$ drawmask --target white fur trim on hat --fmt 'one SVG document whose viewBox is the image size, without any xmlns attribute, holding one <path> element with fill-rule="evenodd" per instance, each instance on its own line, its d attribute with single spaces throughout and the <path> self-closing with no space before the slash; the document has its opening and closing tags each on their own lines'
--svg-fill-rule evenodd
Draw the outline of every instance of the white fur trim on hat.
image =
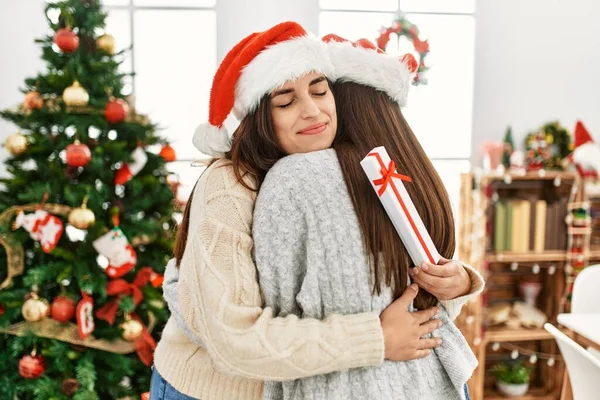
<svg viewBox="0 0 600 400">
<path fill-rule="evenodd" d="M 231 149 L 231 138 L 228 131 L 224 125 L 220 128 L 207 123 L 202 123 L 196 129 L 192 141 L 195 147 L 204 154 L 214 157 L 223 157 L 225 153 Z"/>
<path fill-rule="evenodd" d="M 593 142 L 589 141 L 575 148 L 573 152 L 573 161 L 581 166 L 585 169 L 594 169 L 598 173 L 600 173 L 600 148 Z"/>
<path fill-rule="evenodd" d="M 236 84 L 235 91 L 234 115 L 240 120 L 246 115 L 257 108 L 264 95 L 282 86 L 288 81 L 297 79 L 311 72 L 319 72 L 324 74 L 329 78 L 333 75 L 334 69 L 327 53 L 327 45 L 313 35 L 308 35 L 285 41 L 268 47 L 257 55 L 242 71 L 241 75 Z"/>
<path fill-rule="evenodd" d="M 329 42 L 327 46 L 329 54 L 335 69 L 333 80 L 338 81 L 345 81 L 358 83 L 373 87 L 386 93 L 401 106 L 405 107 L 412 77 L 407 65 L 396 57 L 379 53 L 374 50 L 360 47 L 355 47 L 349 42 Z"/>
</svg>

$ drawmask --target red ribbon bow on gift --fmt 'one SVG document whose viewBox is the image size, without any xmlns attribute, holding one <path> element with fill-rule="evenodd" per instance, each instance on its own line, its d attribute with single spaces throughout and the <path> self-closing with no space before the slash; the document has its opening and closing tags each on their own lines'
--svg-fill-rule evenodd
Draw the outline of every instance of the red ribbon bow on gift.
<svg viewBox="0 0 600 400">
<path fill-rule="evenodd" d="M 97 310 L 96 315 L 97 318 L 104 320 L 112 326 L 114 323 L 119 306 L 119 301 L 123 296 L 132 295 L 134 303 L 137 306 L 143 299 L 143 294 L 140 288 L 150 282 L 155 273 L 151 267 L 144 267 L 139 270 L 133 283 L 130 283 L 123 279 L 118 279 L 107 282 L 106 291 L 107 295 L 116 297 Z"/>
<path fill-rule="evenodd" d="M 387 170 L 379 154 L 377 153 L 372 153 L 378 160 L 381 166 L 381 170 L 382 178 L 373 181 L 374 185 L 381 186 L 378 191 L 378 195 L 381 196 L 385 191 L 388 185 L 392 180 L 392 178 L 398 178 L 404 181 L 412 182 L 411 178 L 405 175 L 398 174 L 395 170 L 395 163 L 392 159 L 389 164 Z"/>
</svg>

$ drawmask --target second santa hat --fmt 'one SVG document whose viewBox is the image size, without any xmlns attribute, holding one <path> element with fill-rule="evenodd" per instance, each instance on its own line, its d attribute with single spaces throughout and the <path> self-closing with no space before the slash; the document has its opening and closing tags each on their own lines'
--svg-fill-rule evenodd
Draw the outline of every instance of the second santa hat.
<svg viewBox="0 0 600 400">
<path fill-rule="evenodd" d="M 264 95 L 280 87 L 287 81 L 296 79 L 313 71 L 323 73 L 327 76 L 333 76 L 333 67 L 328 58 L 326 44 L 309 34 L 296 22 L 284 22 L 262 32 L 253 33 L 245 38 L 230 50 L 221 63 L 214 77 L 209 102 L 209 121 L 199 126 L 194 134 L 193 143 L 202 153 L 213 156 L 221 156 L 231 149 L 231 135 L 224 125 L 226 119 L 231 112 L 240 120 L 257 108 Z"/>
</svg>

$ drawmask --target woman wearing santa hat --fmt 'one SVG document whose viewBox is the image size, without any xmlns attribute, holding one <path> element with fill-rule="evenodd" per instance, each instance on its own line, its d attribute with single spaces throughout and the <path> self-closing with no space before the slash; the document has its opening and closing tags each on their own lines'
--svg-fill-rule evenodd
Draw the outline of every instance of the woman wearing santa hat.
<svg viewBox="0 0 600 400">
<path fill-rule="evenodd" d="M 437 322 L 428 320 L 438 311 L 435 307 L 416 313 L 407 313 L 407 307 L 417 293 L 409 291 L 395 303 L 399 304 L 380 319 L 379 312 L 366 312 L 343 316 L 333 315 L 323 320 L 292 316 L 274 317 L 279 311 L 263 307 L 256 269 L 252 256 L 253 241 L 252 236 L 253 210 L 257 192 L 269 169 L 280 159 L 290 153 L 315 151 L 329 148 L 335 137 L 337 125 L 335 103 L 327 78 L 334 73 L 324 43 L 308 35 L 297 23 L 285 22 L 266 31 L 251 34 L 235 46 L 224 59 L 215 74 L 210 100 L 209 123 L 199 127 L 194 136 L 194 144 L 204 153 L 215 157 L 197 183 L 186 207 L 175 246 L 175 260 L 180 274 L 178 284 L 166 274 L 165 295 L 175 315 L 168 321 L 156 350 L 150 399 L 261 399 L 265 380 L 288 380 L 353 368 L 381 365 L 383 359 L 408 360 L 425 356 L 428 349 L 437 346 L 437 339 L 420 339 L 437 328 Z M 242 121 L 232 136 L 225 130 L 224 121 L 231 112 Z"/>
<path fill-rule="evenodd" d="M 453 322 L 464 303 L 481 292 L 484 284 L 482 277 L 473 269 L 451 258 L 456 247 L 454 219 L 449 197 L 437 172 L 402 115 L 400 107 L 405 105 L 412 77 L 410 64 L 384 54 L 366 39 L 351 43 L 332 35 L 328 48 L 334 67 L 333 84 L 338 116 L 338 131 L 331 148 L 309 153 L 293 154 L 281 160 L 270 169 L 261 187 L 255 206 L 253 232 L 256 263 L 265 305 L 283 314 L 322 319 L 335 314 L 351 314 L 363 312 L 389 313 L 391 302 L 407 291 L 411 280 L 422 288 L 409 308 L 422 310 L 434 306 L 439 306 L 439 328 L 432 335 L 442 343 L 427 357 L 406 362 L 384 361 L 382 365 L 345 370 L 290 381 L 265 383 L 265 399 L 410 399 L 463 400 L 469 397 L 465 385 L 477 365 L 477 360 L 465 339 Z M 386 168 L 403 175 L 402 179 L 410 179 L 405 186 L 437 250 L 443 256 L 438 264 L 426 262 L 411 269 L 413 262 L 361 166 L 361 160 L 378 146 L 384 146 L 395 164 Z"/>
</svg>

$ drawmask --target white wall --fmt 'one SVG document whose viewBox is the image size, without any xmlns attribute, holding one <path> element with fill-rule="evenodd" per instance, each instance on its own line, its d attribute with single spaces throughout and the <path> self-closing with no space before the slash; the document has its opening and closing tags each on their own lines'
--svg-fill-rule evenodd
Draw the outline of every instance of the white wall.
<svg viewBox="0 0 600 400">
<path fill-rule="evenodd" d="M 40 59 L 41 49 L 33 43 L 34 39 L 41 37 L 46 33 L 48 28 L 43 14 L 44 0 L 0 0 L 0 52 L 2 61 L 0 63 L 0 109 L 12 107 L 23 101 L 23 95 L 19 89 L 24 86 L 24 79 L 34 76 L 45 68 L 45 63 Z M 0 144 L 3 144 L 7 136 L 17 130 L 16 126 L 0 118 Z M 6 173 L 2 162 L 7 156 L 6 150 L 0 146 L 0 176 Z"/>
<path fill-rule="evenodd" d="M 600 25 L 597 20 L 600 13 L 600 2 L 593 0 L 478 0 L 477 5 L 473 146 L 472 165 L 480 165 L 481 142 L 488 139 L 502 139 L 507 125 L 512 125 L 515 145 L 522 150 L 524 135 L 546 122 L 557 119 L 569 130 L 573 130 L 577 119 L 581 119 L 598 142 L 600 142 Z"/>
<path fill-rule="evenodd" d="M 318 24 L 319 0 L 254 0 L 250 1 L 230 0 L 217 0 L 217 57 L 220 61 L 234 45 L 244 37 L 253 32 L 264 30 L 280 22 L 288 20 L 296 21 L 311 32 L 318 32 Z"/>
<path fill-rule="evenodd" d="M 557 119 L 571 130 L 577 118 L 582 119 L 596 139 L 600 142 L 600 33 L 600 24 L 595 23 L 600 11 L 600 2 L 593 0 L 478 0 L 476 16 L 476 41 L 475 80 L 472 159 L 475 165 L 479 164 L 481 143 L 487 139 L 502 139 L 506 126 L 512 125 L 516 143 L 520 146 L 526 133 L 551 120 Z M 38 47 L 32 41 L 46 32 L 47 26 L 42 13 L 44 0 L 0 0 L 0 51 L 3 61 L 0 66 L 0 108 L 12 106 L 23 99 L 19 90 L 25 77 L 31 76 L 44 67 Z M 289 19 L 296 20 L 313 32 L 318 32 L 318 0 L 256 0 L 245 2 L 237 0 L 217 0 L 218 39 L 217 54 L 219 60 L 238 41 L 250 32 L 266 28 L 278 22 Z M 0 142 L 16 129 L 4 121 L 0 121 Z M 3 170 L 1 162 L 6 153 L 0 149 L 0 174 Z"/>
</svg>

